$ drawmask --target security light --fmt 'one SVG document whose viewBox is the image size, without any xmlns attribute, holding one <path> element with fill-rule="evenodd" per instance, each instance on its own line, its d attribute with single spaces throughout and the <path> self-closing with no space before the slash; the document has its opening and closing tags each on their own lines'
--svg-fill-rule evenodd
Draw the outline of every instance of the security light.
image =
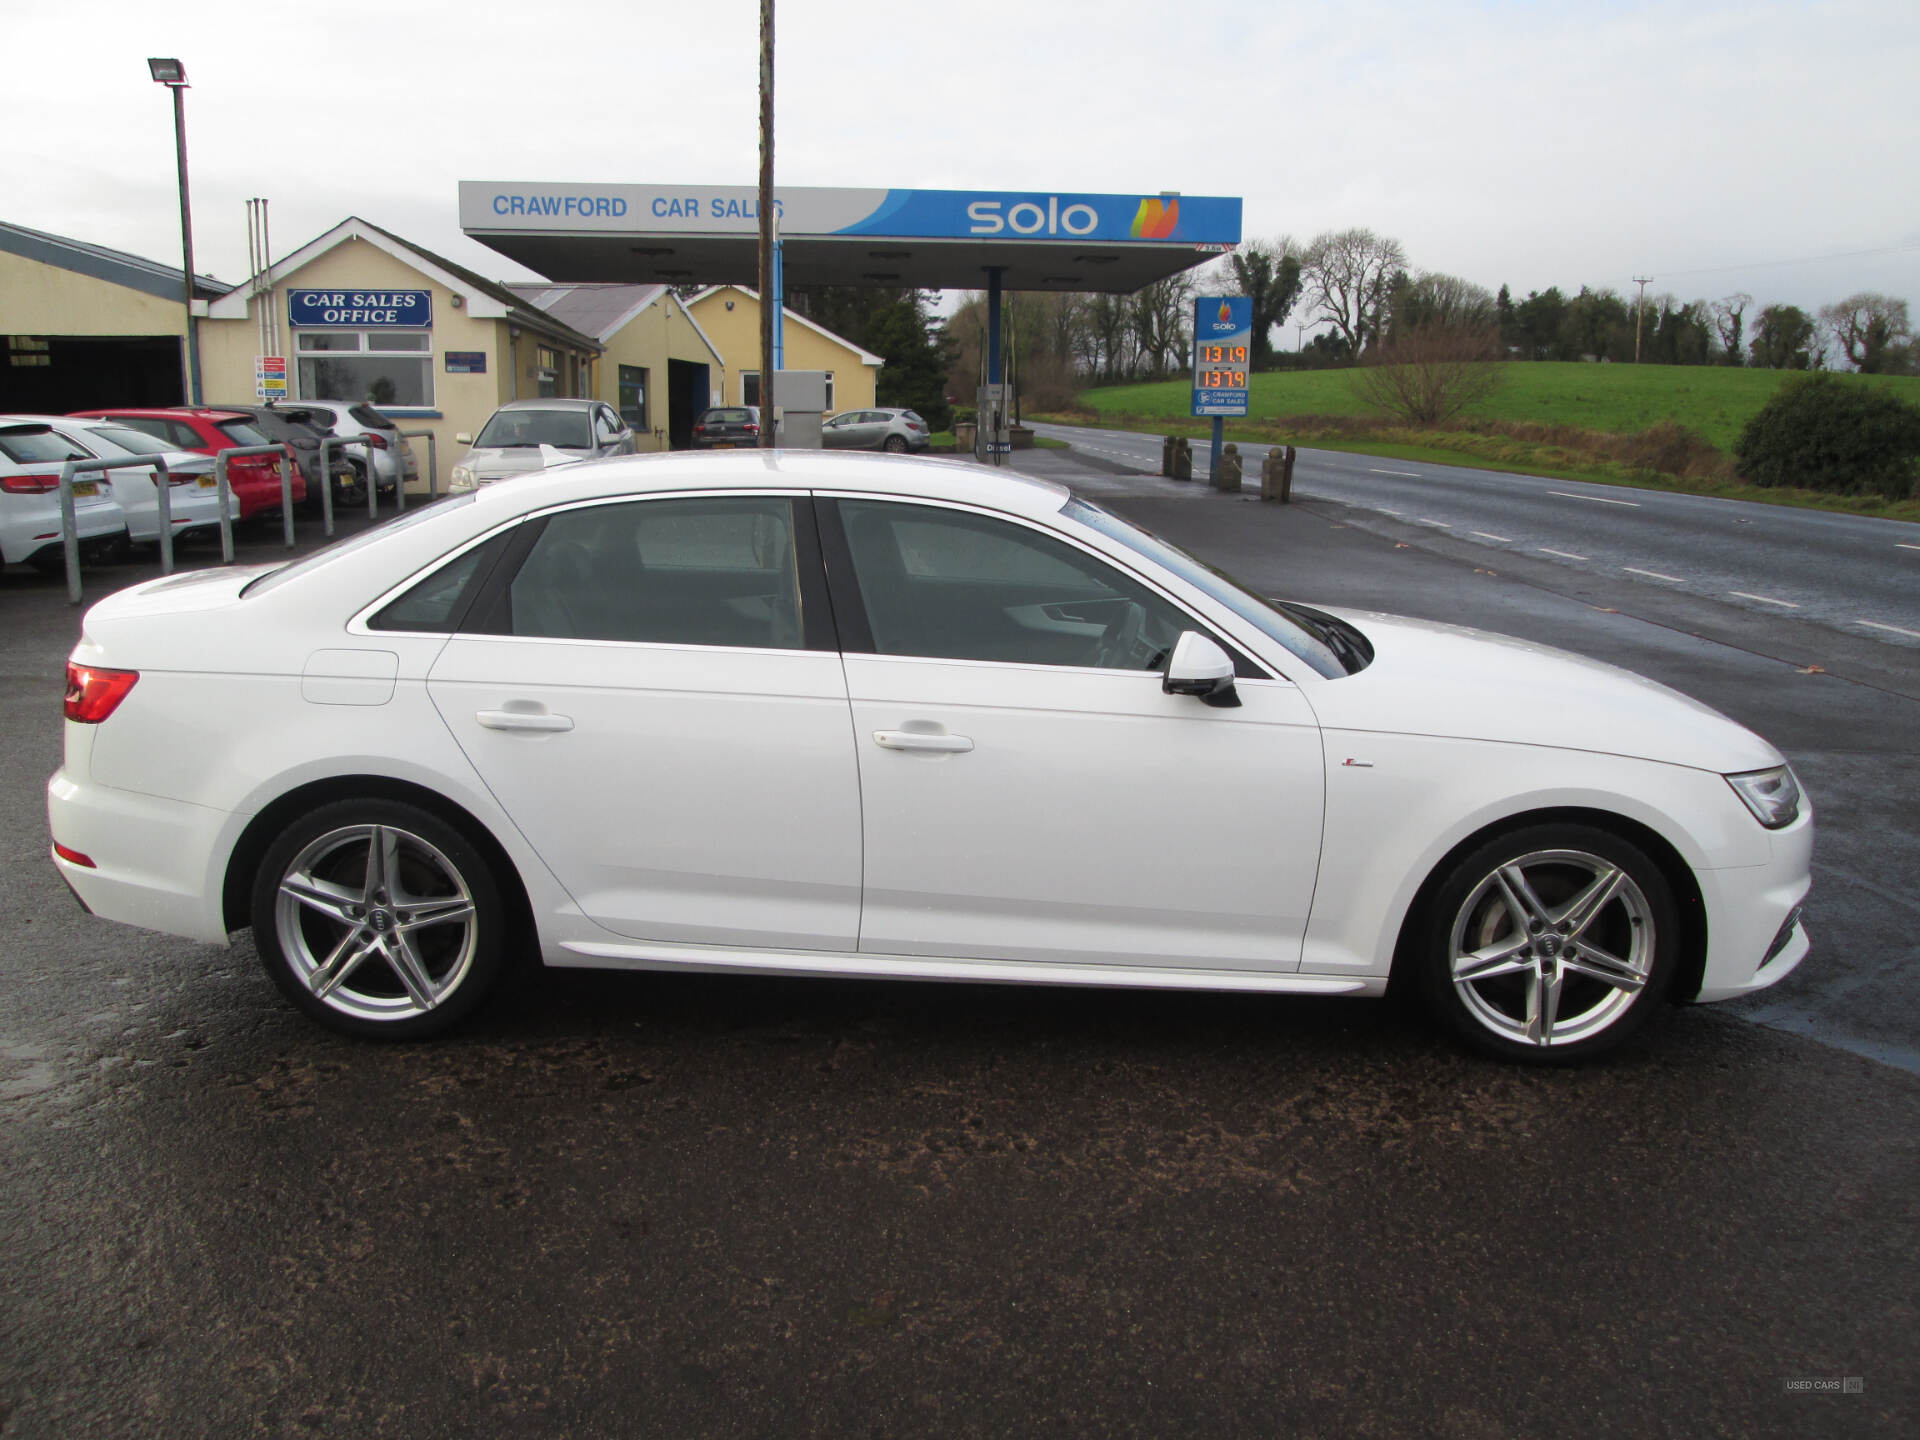
<svg viewBox="0 0 1920 1440">
<path fill-rule="evenodd" d="M 148 63 L 152 79 L 156 82 L 168 85 L 183 85 L 188 84 L 182 62 L 176 58 L 148 58 Z"/>
</svg>

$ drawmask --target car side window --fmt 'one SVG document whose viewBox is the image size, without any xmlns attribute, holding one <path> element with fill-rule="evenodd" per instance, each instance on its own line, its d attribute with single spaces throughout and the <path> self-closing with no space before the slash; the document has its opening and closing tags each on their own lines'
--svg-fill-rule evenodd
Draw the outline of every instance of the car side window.
<svg viewBox="0 0 1920 1440">
<path fill-rule="evenodd" d="M 1183 612 L 1126 573 L 1066 543 L 1023 526 L 970 512 L 901 503 L 848 499 L 838 506 L 860 594 L 878 654 L 1132 670 L 1160 670 L 1182 630 L 1197 628 Z"/>
<path fill-rule="evenodd" d="M 803 622 L 792 503 L 782 497 L 729 497 L 632 501 L 567 510 L 551 517 L 509 586 L 504 629 L 515 636 L 752 648 L 803 648 Z"/>
<path fill-rule="evenodd" d="M 370 630 L 436 633 L 451 633 L 463 615 L 467 604 L 489 567 L 491 559 L 503 551 L 512 538 L 508 533 L 473 547 L 441 565 L 371 617 L 367 623 Z"/>
</svg>

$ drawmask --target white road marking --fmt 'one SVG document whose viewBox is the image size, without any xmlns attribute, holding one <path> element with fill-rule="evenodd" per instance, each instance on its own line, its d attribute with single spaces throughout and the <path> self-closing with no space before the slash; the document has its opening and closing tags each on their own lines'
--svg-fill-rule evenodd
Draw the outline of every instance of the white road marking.
<svg viewBox="0 0 1920 1440">
<path fill-rule="evenodd" d="M 1897 548 L 1903 548 L 1920 551 L 1920 545 L 1912 544 L 1905 542 L 1895 542 Z"/>
<path fill-rule="evenodd" d="M 1920 639 L 1920 631 L 1916 631 L 1897 626 L 1875 622 L 1856 622 L 1870 628 L 1885 630 L 1907 636 L 1916 639 Z"/>
<path fill-rule="evenodd" d="M 1796 602 L 1790 602 L 1770 597 L 1744 592 L 1727 592 L 1738 598 L 1744 598 L 1763 603 L 1789 608 L 1800 608 Z"/>
<path fill-rule="evenodd" d="M 1421 478 L 1420 472 L 1403 472 L 1369 467 L 1369 473 L 1406 478 Z"/>
<path fill-rule="evenodd" d="M 1549 494 L 1563 498 L 1571 498 L 1589 501 L 1595 503 L 1603 503 L 1634 508 L 1641 508 L 1640 502 L 1634 502 L 1568 492 L 1548 492 Z"/>
<path fill-rule="evenodd" d="M 1497 535 L 1486 532 L 1472 531 L 1471 534 L 1480 538 L 1484 538 L 1503 543 L 1511 543 L 1510 538 Z"/>
<path fill-rule="evenodd" d="M 1420 517 L 1417 523 L 1433 526 L 1439 528 L 1451 528 L 1450 523 L 1436 520 L 1424 517 Z"/>
<path fill-rule="evenodd" d="M 1541 552 L 1561 558 L 1585 561 L 1588 557 L 1545 547 L 1537 547 Z"/>
<path fill-rule="evenodd" d="M 1684 577 L 1677 577 L 1658 572 L 1630 567 L 1621 567 L 1629 573 L 1633 573 L 1676 583 L 1685 583 Z"/>
</svg>

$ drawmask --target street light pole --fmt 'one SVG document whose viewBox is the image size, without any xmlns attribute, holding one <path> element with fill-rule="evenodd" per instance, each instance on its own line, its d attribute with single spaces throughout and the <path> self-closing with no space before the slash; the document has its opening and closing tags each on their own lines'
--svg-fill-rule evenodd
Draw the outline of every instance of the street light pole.
<svg viewBox="0 0 1920 1440">
<path fill-rule="evenodd" d="M 197 323 L 193 312 L 194 290 L 194 267 L 187 156 L 184 128 L 184 92 L 187 82 L 182 62 L 174 58 L 149 58 L 148 63 L 153 80 L 168 87 L 172 93 L 176 139 L 178 188 L 183 244 L 183 302 L 185 306 L 185 334 L 187 361 L 187 397 L 190 404 L 197 406 L 202 402 L 201 370 L 197 340 Z"/>
<path fill-rule="evenodd" d="M 771 448 L 776 444 L 775 377 L 775 306 L 782 302 L 775 285 L 774 214 L 774 0 L 760 0 L 760 167 L 757 204 L 759 225 L 758 281 L 760 296 L 760 448 Z"/>
</svg>

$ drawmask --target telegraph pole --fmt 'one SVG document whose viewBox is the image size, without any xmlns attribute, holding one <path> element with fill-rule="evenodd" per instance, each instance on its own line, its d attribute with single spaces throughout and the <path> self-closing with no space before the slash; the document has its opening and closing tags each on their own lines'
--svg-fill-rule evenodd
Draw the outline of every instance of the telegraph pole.
<svg viewBox="0 0 1920 1440">
<path fill-rule="evenodd" d="M 1632 277 L 1639 288 L 1639 293 L 1636 308 L 1636 337 L 1635 364 L 1641 363 L 1642 324 L 1643 320 L 1645 287 L 1655 277 Z"/>
<path fill-rule="evenodd" d="M 761 0 L 760 95 L 760 164 L 758 198 L 759 239 L 758 278 L 760 305 L 760 448 L 774 448 L 775 441 L 773 394 L 774 372 L 774 306 L 777 302 L 773 281 L 774 165 L 773 111 L 774 63 L 774 0 Z"/>
</svg>

